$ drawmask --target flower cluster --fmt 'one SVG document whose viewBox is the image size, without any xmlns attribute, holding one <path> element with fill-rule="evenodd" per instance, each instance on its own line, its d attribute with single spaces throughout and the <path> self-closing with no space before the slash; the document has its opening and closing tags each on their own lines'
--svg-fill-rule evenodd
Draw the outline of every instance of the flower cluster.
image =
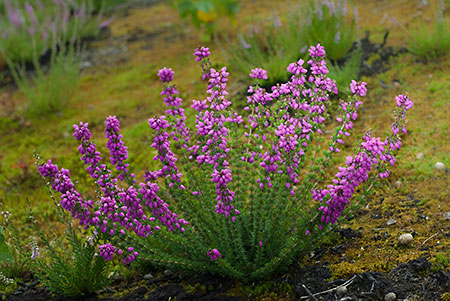
<svg viewBox="0 0 450 301">
<path fill-rule="evenodd" d="M 369 173 L 375 166 L 379 171 L 378 176 L 383 179 L 389 175 L 389 171 L 385 166 L 387 162 L 394 167 L 396 160 L 392 151 L 398 150 L 401 145 L 398 129 L 401 120 L 404 122 L 400 125 L 406 130 L 404 116 L 407 110 L 411 109 L 413 104 L 409 97 L 402 95 L 396 97 L 400 115 L 404 117 L 399 121 L 397 117 L 394 123 L 392 133 L 383 141 L 378 137 L 372 137 L 368 132 L 364 137 L 363 141 L 360 146 L 360 150 L 354 157 L 348 156 L 346 159 L 346 167 L 340 167 L 335 179 L 333 179 L 333 184 L 328 186 L 328 189 L 312 192 L 313 199 L 317 200 L 323 204 L 319 209 L 322 213 L 321 218 L 321 222 L 327 224 L 329 223 L 334 224 L 350 201 L 357 187 L 362 183 L 368 180 Z"/>
<path fill-rule="evenodd" d="M 88 226 L 97 224 L 98 220 L 94 217 L 92 217 L 90 210 L 93 206 L 93 202 L 90 200 L 84 200 L 79 192 L 75 188 L 70 178 L 69 170 L 65 169 L 59 170 L 57 165 L 53 164 L 51 160 L 48 160 L 48 162 L 39 166 L 38 169 L 40 173 L 43 177 L 47 177 L 53 180 L 51 185 L 53 190 L 61 193 L 61 199 L 60 204 L 62 208 L 70 212 L 74 218 L 79 219 L 81 225 Z"/>
<path fill-rule="evenodd" d="M 220 253 L 217 249 L 211 249 L 213 250 L 208 250 L 207 254 L 210 258 L 211 261 L 215 261 L 217 259 L 222 257 Z"/>
<path fill-rule="evenodd" d="M 0 274 L 0 282 L 1 282 L 6 285 L 13 284 L 14 282 L 14 280 L 5 276 L 1 271 Z"/>
<path fill-rule="evenodd" d="M 250 74 L 250 77 L 254 79 L 262 79 L 266 80 L 268 79 L 267 72 L 266 70 L 260 68 L 256 68 L 252 70 Z"/>
<path fill-rule="evenodd" d="M 409 97 L 402 94 L 401 94 L 397 96 L 396 95 L 395 99 L 398 107 L 403 108 L 406 110 L 412 109 L 413 103 Z"/>
<path fill-rule="evenodd" d="M 227 154 L 230 150 L 228 146 L 228 137 L 229 129 L 227 125 L 242 123 L 242 117 L 236 113 L 225 116 L 226 110 L 231 104 L 227 97 L 228 93 L 226 89 L 229 73 L 225 67 L 219 70 L 212 68 L 206 59 L 209 55 L 209 51 L 204 51 L 201 57 L 202 64 L 205 74 L 204 78 L 208 80 L 208 87 L 207 92 L 209 95 L 204 101 L 195 101 L 192 107 L 197 110 L 196 121 L 197 135 L 201 138 L 198 143 L 190 148 L 192 152 L 191 159 L 195 156 L 198 163 L 207 163 L 213 165 L 213 171 L 211 175 L 211 181 L 216 184 L 217 204 L 215 209 L 216 213 L 232 216 L 232 220 L 235 221 L 235 215 L 241 213 L 232 204 L 235 194 L 228 186 L 232 179 L 231 172 L 227 158 Z M 197 48 L 194 54 L 199 58 L 199 51 Z M 209 49 L 201 47 L 200 49 Z"/>
<path fill-rule="evenodd" d="M 122 256 L 122 263 L 125 265 L 132 263 L 139 255 L 139 254 L 136 250 L 135 252 L 133 247 L 129 247 L 124 251 L 121 249 L 118 250 L 118 254 Z"/>
<path fill-rule="evenodd" d="M 248 118 L 248 132 L 244 133 L 249 140 L 253 139 L 256 144 L 270 146 L 267 150 L 254 151 L 243 156 L 242 160 L 251 163 L 256 163 L 265 170 L 266 174 L 261 178 L 256 179 L 261 190 L 264 186 L 273 187 L 272 176 L 279 174 L 286 174 L 288 179 L 285 185 L 290 194 L 295 195 L 294 186 L 299 183 L 299 169 L 302 164 L 306 149 L 315 133 L 320 133 L 326 114 L 326 108 L 325 104 L 329 99 L 329 92 L 337 93 L 336 83 L 325 76 L 328 72 L 326 68 L 326 63 L 323 59 L 324 53 L 324 48 L 320 44 L 309 49 L 312 59 L 308 61 L 311 76 L 307 77 L 308 70 L 303 67 L 303 59 L 291 64 L 286 68 L 292 75 L 289 82 L 273 87 L 271 94 L 256 86 L 250 87 L 248 92 L 252 93 L 247 100 L 248 106 L 244 109 L 251 112 Z M 278 100 L 278 111 L 274 111 L 267 104 Z M 266 132 L 273 129 L 272 141 Z"/>
<path fill-rule="evenodd" d="M 164 67 L 163 69 L 159 70 L 158 75 L 161 81 L 164 82 L 169 82 L 173 80 L 174 72 L 173 70 L 172 72 L 172 68 L 166 68 Z"/>
<path fill-rule="evenodd" d="M 110 151 L 110 159 L 111 163 L 117 170 L 122 172 L 117 178 L 123 181 L 126 177 L 133 178 L 136 176 L 133 174 L 129 174 L 128 171 L 129 164 L 124 162 L 128 157 L 128 152 L 127 148 L 122 140 L 123 137 L 120 133 L 120 123 L 118 119 L 114 116 L 110 116 L 106 119 L 105 126 L 105 136 L 108 140 L 107 143 L 107 147 Z"/>
<path fill-rule="evenodd" d="M 202 46 L 194 50 L 194 56 L 196 56 L 196 61 L 200 61 L 204 59 L 205 58 L 209 57 L 210 53 L 209 48 L 207 48 Z"/>
<path fill-rule="evenodd" d="M 113 259 L 114 254 L 116 250 L 116 248 L 109 243 L 105 243 L 107 244 L 100 245 L 99 248 L 99 255 L 104 258 L 104 259 L 109 261 Z"/>
<path fill-rule="evenodd" d="M 31 255 L 31 259 L 35 259 L 39 257 L 40 257 L 40 250 L 35 237 L 31 237 L 31 249 L 32 253 Z"/>
<path fill-rule="evenodd" d="M 126 234 L 126 230 L 131 230 L 140 237 L 146 237 L 152 234 L 154 229 L 159 230 L 159 226 L 152 227 L 151 223 L 156 220 L 171 231 L 178 229 L 182 232 L 186 231 L 182 227 L 188 223 L 170 211 L 167 204 L 157 195 L 159 189 L 158 185 L 148 180 L 139 184 L 139 189 L 134 188 L 134 175 L 128 173 L 128 164 L 124 163 L 128 154 L 127 149 L 122 140 L 119 128 L 120 124 L 115 116 L 109 116 L 105 122 L 106 126 L 105 132 L 108 139 L 108 147 L 111 153 L 111 162 L 122 173 L 116 178 L 113 177 L 111 171 L 102 163 L 100 154 L 96 149 L 96 145 L 90 141 L 92 135 L 86 122 L 74 126 L 74 137 L 81 142 L 79 150 L 82 155 L 81 159 L 87 166 L 87 170 L 98 186 L 103 194 L 95 204 L 90 200 L 85 201 L 76 189 L 70 178 L 69 171 L 65 169 L 60 169 L 50 161 L 38 167 L 40 174 L 44 177 L 50 179 L 52 189 L 62 194 L 60 203 L 63 209 L 70 211 L 75 219 L 79 219 L 80 223 L 86 227 L 93 226 L 99 230 L 98 232 L 103 234 L 103 238 L 108 240 Z M 115 248 L 109 242 L 100 246 L 100 255 L 104 258 L 110 260 L 114 253 Z M 123 263 L 133 262 L 138 255 L 136 251 L 122 255 Z M 131 179 L 130 186 L 126 189 L 120 188 L 117 184 L 117 178 L 123 179 L 127 177 Z M 147 216 L 144 211 L 147 207 L 152 214 L 152 217 Z M 117 252 L 119 256 L 123 252 Z M 165 127 L 164 122 L 161 127 Z"/>
<path fill-rule="evenodd" d="M 363 82 L 357 82 L 354 80 L 353 79 L 350 85 L 351 91 L 353 94 L 357 94 L 361 96 L 365 96 L 367 93 L 367 89 L 366 87 L 367 83 Z"/>
</svg>

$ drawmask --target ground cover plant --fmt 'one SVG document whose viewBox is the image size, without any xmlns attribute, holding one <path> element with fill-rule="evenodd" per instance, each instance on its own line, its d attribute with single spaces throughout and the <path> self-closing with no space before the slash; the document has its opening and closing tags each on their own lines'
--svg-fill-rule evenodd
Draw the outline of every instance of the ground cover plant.
<svg viewBox="0 0 450 301">
<path fill-rule="evenodd" d="M 162 68 L 158 74 L 162 82 L 167 83 L 161 94 L 168 109 L 165 115 L 148 119 L 150 127 L 156 132 L 151 146 L 158 151 L 154 159 L 162 164 L 162 169 L 146 172 L 144 181 L 136 185 L 135 175 L 129 171 L 128 152 L 119 129 L 120 123 L 115 116 L 108 117 L 105 124 L 105 132 L 111 163 L 119 173 L 116 178 L 102 160 L 86 123 L 75 124 L 73 137 L 80 142 L 79 150 L 88 172 L 97 184 L 99 201 L 95 201 L 82 197 L 70 178 L 68 169 L 60 169 L 51 160 L 38 166 L 40 174 L 47 179 L 54 191 L 61 193 L 60 205 L 85 227 L 94 227 L 99 236 L 99 255 L 110 261 L 117 254 L 124 264 L 129 264 L 139 257 L 154 264 L 198 273 L 207 272 L 247 281 L 268 277 L 289 264 L 294 256 L 303 255 L 312 250 L 320 239 L 338 220 L 358 187 L 389 175 L 388 165 L 395 165 L 394 152 L 401 147 L 400 131 L 406 133 L 405 113 L 414 105 L 408 96 L 402 95 L 396 97 L 397 108 L 391 134 L 384 140 L 366 134 L 352 156 L 348 156 L 331 184 L 321 190 L 324 171 L 353 127 L 361 102 L 359 98 L 367 94 L 366 83 L 353 81 L 350 86 L 353 95 L 341 103 L 339 115 L 336 119 L 339 123 L 322 157 L 320 146 L 329 104 L 329 93 L 338 93 L 336 83 L 327 77 L 324 46 L 310 46 L 309 70 L 303 67 L 303 59 L 290 64 L 287 69 L 292 75 L 289 82 L 273 87 L 270 93 L 260 88 L 258 83 L 267 78 L 267 71 L 259 68 L 253 69 L 250 75 L 257 83 L 249 88 L 250 95 L 247 100 L 247 125 L 241 126 L 245 117 L 228 109 L 231 103 L 227 98 L 227 83 L 229 74 L 226 68 L 215 70 L 209 58 L 209 48 L 201 47 L 193 52 L 203 69 L 202 78 L 208 82 L 207 99 L 193 101 L 192 108 L 197 111 L 195 130 L 185 127 L 186 119 L 177 87 L 170 84 L 174 76 L 172 69 Z"/>
<path fill-rule="evenodd" d="M 431 30 L 429 28 L 424 22 L 408 32 L 410 38 L 408 42 L 408 49 L 413 53 L 422 59 L 427 60 L 433 60 L 446 55 L 450 52 L 450 27 L 444 15 L 445 11 L 445 6 L 443 2 L 441 2 L 440 7 L 434 20 Z"/>
<path fill-rule="evenodd" d="M 6 62 L 16 84 L 29 100 L 28 111 L 34 115 L 38 115 L 61 111 L 69 100 L 76 90 L 81 61 L 82 38 L 98 36 L 101 26 L 101 15 L 93 16 L 94 3 L 90 1 L 37 1 L 30 3 L 22 1 L 12 3 L 8 0 L 4 0 L 1 6 L 3 35 L 0 39 L 0 54 Z M 33 74 L 29 75 L 29 69 L 33 69 Z"/>
<path fill-rule="evenodd" d="M 72 37 L 75 34 L 81 38 L 98 35 L 100 29 L 101 17 L 92 15 L 94 4 L 91 0 L 69 1 L 15 1 L 3 0 L 0 9 L 1 18 L 2 36 L 0 40 L 0 47 L 2 56 L 6 59 L 16 63 L 27 62 L 32 62 L 36 55 L 39 57 L 50 50 L 54 41 L 62 39 L 62 43 L 68 42 Z M 31 38 L 36 41 L 30 42 Z"/>
</svg>

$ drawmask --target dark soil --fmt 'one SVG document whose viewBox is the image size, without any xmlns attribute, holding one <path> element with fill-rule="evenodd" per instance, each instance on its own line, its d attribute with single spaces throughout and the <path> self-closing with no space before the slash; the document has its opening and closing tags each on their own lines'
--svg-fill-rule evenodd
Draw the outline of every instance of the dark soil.
<svg viewBox="0 0 450 301">
<path fill-rule="evenodd" d="M 407 49 L 402 47 L 397 49 L 390 46 L 386 47 L 386 43 L 389 35 L 389 31 L 386 32 L 382 43 L 379 44 L 370 42 L 370 33 L 367 31 L 364 38 L 359 41 L 360 42 L 355 43 L 351 51 L 357 50 L 357 47 L 361 47 L 362 51 L 362 60 L 360 72 L 359 76 L 373 76 L 377 74 L 383 73 L 389 69 L 389 59 L 392 57 L 398 56 L 399 54 L 407 52 Z M 378 55 L 378 58 L 369 63 L 369 59 L 374 55 Z"/>
<path fill-rule="evenodd" d="M 414 300 L 441 300 L 442 293 L 450 291 L 450 270 L 436 272 L 431 270 L 431 262 L 422 257 L 405 263 L 401 263 L 388 273 L 374 272 L 366 272 L 355 274 L 347 279 L 340 279 L 330 280 L 331 276 L 327 263 L 303 267 L 294 264 L 290 269 L 289 273 L 276 279 L 275 283 L 288 283 L 293 289 L 295 295 L 280 295 L 279 299 L 296 300 L 317 300 L 332 301 L 339 300 L 343 301 L 358 300 L 385 300 L 385 296 L 390 293 L 394 293 L 398 300 L 417 298 Z M 257 300 L 263 297 L 250 294 L 239 296 L 229 290 L 244 285 L 233 280 L 221 279 L 215 276 L 205 275 L 189 276 L 176 274 L 166 271 L 163 276 L 153 278 L 141 275 L 123 280 L 119 279 L 109 287 L 103 290 L 97 295 L 86 296 L 77 298 L 55 297 L 35 280 L 27 285 L 20 283 L 21 287 L 5 299 L 15 301 L 54 300 L 168 300 L 172 299 L 181 300 Z M 186 291 L 185 287 L 197 288 Z M 153 291 L 149 291 L 149 287 L 155 287 Z M 255 285 L 262 285 L 265 283 L 258 283 Z"/>
</svg>

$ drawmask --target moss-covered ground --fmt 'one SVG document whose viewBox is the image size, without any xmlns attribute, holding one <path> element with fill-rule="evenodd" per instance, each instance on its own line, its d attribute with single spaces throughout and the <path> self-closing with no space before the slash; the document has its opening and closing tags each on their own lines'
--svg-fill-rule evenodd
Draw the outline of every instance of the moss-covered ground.
<svg viewBox="0 0 450 301">
<path fill-rule="evenodd" d="M 72 177 L 78 180 L 82 188 L 88 179 L 78 156 L 77 144 L 72 135 L 72 125 L 81 121 L 88 122 L 101 153 L 106 154 L 103 126 L 106 116 L 115 115 L 119 117 L 130 156 L 130 165 L 139 176 L 153 164 L 150 144 L 152 133 L 145 120 L 164 110 L 159 92 L 161 85 L 156 75 L 158 69 L 165 66 L 173 68 L 177 85 L 187 103 L 204 95 L 204 85 L 199 79 L 202 72 L 193 59 L 192 50 L 202 44 L 199 31 L 186 20 L 180 20 L 175 10 L 163 1 L 152 5 L 129 8 L 126 12 L 116 11 L 110 27 L 112 35 L 109 39 L 92 43 L 91 47 L 106 47 L 109 43 L 126 44 L 128 51 L 123 62 L 83 70 L 77 93 L 63 112 L 49 116 L 25 117 L 20 113 L 27 104 L 22 94 L 9 85 L 0 92 L 0 202 L 20 227 L 24 238 L 33 234 L 29 223 L 26 199 L 30 200 L 36 216 L 41 219 L 45 214 L 54 217 L 55 209 L 44 184 L 37 173 L 32 153 L 35 149 L 43 159 L 51 158 L 60 166 L 70 169 Z M 328 263 L 333 278 L 343 278 L 366 271 L 388 271 L 399 263 L 424 256 L 435 262 L 435 268 L 447 268 L 450 246 L 450 220 L 443 215 L 450 210 L 450 145 L 449 141 L 450 99 L 450 55 L 437 60 L 425 62 L 409 53 L 404 53 L 397 57 L 390 58 L 387 71 L 361 80 L 367 81 L 369 92 L 356 125 L 355 137 L 359 137 L 368 129 L 381 136 L 389 130 L 395 95 L 407 92 L 415 104 L 408 117 L 408 134 L 404 140 L 396 166 L 392 168 L 390 176 L 344 226 L 361 232 L 362 238 L 350 240 L 335 238 L 333 245 L 346 244 L 345 252 L 327 252 L 320 260 Z M 421 1 L 380 1 L 363 0 L 355 1 L 359 11 L 358 26 L 360 34 L 370 30 L 372 39 L 381 42 L 386 30 L 390 31 L 388 46 L 405 47 L 409 37 L 404 31 L 423 21 L 432 22 L 436 6 L 433 0 L 428 6 L 420 7 Z M 292 1 L 241 1 L 235 24 L 221 19 L 218 26 L 226 34 L 233 35 L 236 31 L 273 21 L 274 11 L 283 16 L 289 9 Z M 261 284 L 251 287 L 237 285 L 229 291 L 233 294 L 271 299 L 288 298 L 291 288 Z M 212 41 L 208 43 L 215 63 L 226 64 L 216 43 Z M 232 73 L 230 87 L 235 93 L 244 86 L 239 80 L 246 76 Z M 399 246 L 398 235 L 411 232 L 415 240 L 408 246 Z M 443 162 L 447 168 L 443 170 L 435 169 L 435 162 Z M 314 264 L 310 259 L 302 259 L 301 265 Z M 201 285 L 185 288 L 192 290 L 202 290 Z"/>
</svg>

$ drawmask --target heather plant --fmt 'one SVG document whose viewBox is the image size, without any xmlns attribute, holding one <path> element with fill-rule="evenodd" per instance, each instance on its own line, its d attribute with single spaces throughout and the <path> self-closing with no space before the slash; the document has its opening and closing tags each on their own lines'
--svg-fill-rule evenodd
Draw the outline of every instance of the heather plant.
<svg viewBox="0 0 450 301">
<path fill-rule="evenodd" d="M 429 27 L 424 22 L 408 32 L 408 50 L 422 59 L 427 60 L 433 60 L 446 55 L 450 52 L 450 27 L 444 16 L 445 8 L 444 4 L 441 0 L 441 6 L 434 21 L 432 30 L 430 31 Z"/>
<path fill-rule="evenodd" d="M 77 34 L 77 39 L 95 36 L 99 33 L 101 22 L 101 13 L 94 17 L 93 12 L 94 3 L 90 0 L 80 0 L 76 1 L 62 0 L 54 1 L 50 0 L 18 1 L 4 0 L 0 2 L 0 26 L 2 29 L 2 34 L 0 37 L 0 53 L 5 59 L 19 65 L 24 62 L 33 62 L 36 56 L 40 57 L 52 49 L 53 44 L 57 41 L 62 45 L 68 43 L 73 36 Z"/>
<path fill-rule="evenodd" d="M 66 105 L 76 90 L 79 78 L 80 62 L 81 64 L 80 50 L 73 44 L 67 47 L 63 46 L 56 52 L 52 52 L 47 72 L 36 59 L 34 62 L 34 73 L 28 75 L 23 65 L 21 66 L 14 66 L 11 70 L 16 83 L 21 91 L 29 101 L 28 112 L 33 115 L 38 115 L 61 111 Z"/>
<path fill-rule="evenodd" d="M 354 7 L 352 19 L 347 21 L 348 15 L 348 2 L 344 0 L 330 1 L 326 0 L 316 1 L 311 0 L 309 5 L 304 12 L 303 15 L 307 17 L 306 25 L 303 30 L 304 42 L 308 45 L 314 45 L 320 42 L 327 50 L 327 57 L 334 62 L 336 62 L 345 57 L 352 47 L 356 38 L 355 22 L 358 15 L 356 6 Z"/>
<path fill-rule="evenodd" d="M 23 239 L 23 234 L 10 219 L 9 211 L 2 212 L 4 229 L 7 234 L 7 241 L 0 231 L 0 281 L 6 285 L 10 285 L 29 277 L 31 273 L 36 277 L 51 291 L 59 295 L 68 296 L 80 296 L 92 293 L 104 287 L 110 283 L 107 274 L 109 264 L 104 258 L 98 255 L 98 238 L 95 233 L 83 239 L 78 235 L 72 225 L 72 219 L 57 206 L 57 218 L 65 227 L 65 240 L 53 231 L 54 227 L 47 218 L 46 231 L 42 230 L 34 216 L 29 202 L 29 218 L 33 226 L 34 231 L 37 236 L 31 236 L 27 239 Z"/>
<path fill-rule="evenodd" d="M 30 244 L 30 252 L 27 253 L 30 261 L 29 265 L 34 275 L 51 291 L 59 295 L 68 296 L 77 296 L 88 295 L 108 285 L 111 281 L 108 277 L 109 263 L 103 256 L 99 256 L 98 243 L 102 236 L 94 231 L 88 236 L 80 237 L 77 230 L 72 226 L 72 219 L 58 205 L 57 208 L 57 219 L 65 228 L 63 240 L 60 236 L 52 231 L 52 227 L 47 216 L 47 231 L 43 231 L 34 216 L 29 202 L 30 217 L 34 230 L 43 249 L 39 247 L 37 238 L 32 237 Z M 50 188 L 48 187 L 50 195 L 57 205 Z M 39 162 L 39 158 L 36 154 L 37 162 Z"/>
<path fill-rule="evenodd" d="M 23 240 L 20 236 L 20 232 L 10 220 L 11 214 L 7 211 L 2 211 L 1 214 L 2 222 L 0 228 L 0 274 L 1 272 L 0 281 L 7 285 L 15 284 L 15 281 L 23 280 L 30 273 L 30 267 L 29 263 L 30 259 L 29 254 L 30 256 L 29 248 L 27 248 L 27 242 L 29 243 L 34 239 Z"/>
<path fill-rule="evenodd" d="M 329 70 L 338 78 L 342 78 L 343 73 L 349 73 L 352 69 L 353 79 L 358 75 L 359 65 L 347 62 L 343 64 L 356 39 L 355 20 L 357 15 L 356 8 L 352 19 L 348 21 L 348 1 L 338 0 L 340 1 L 311 1 L 299 7 L 289 16 L 289 20 L 283 24 L 277 15 L 268 30 L 254 31 L 247 35 L 238 34 L 238 43 L 223 43 L 223 51 L 231 67 L 245 75 L 256 65 L 267 70 L 270 75 L 267 85 L 271 86 L 279 82 L 286 82 L 290 77 L 284 66 L 300 58 L 305 59 L 308 45 L 315 45 L 319 43 L 327 49 L 328 57 L 336 67 Z M 338 60 L 341 67 L 338 67 Z"/>
<path fill-rule="evenodd" d="M 24 58 L 22 61 L 16 61 L 16 57 L 12 56 L 5 44 L 0 43 L 0 53 L 4 56 L 15 82 L 21 91 L 29 101 L 28 109 L 31 114 L 38 115 L 54 112 L 61 111 L 76 89 L 80 67 L 81 59 L 81 46 L 79 33 L 83 25 L 81 21 L 69 23 L 66 20 L 69 13 L 69 8 L 61 4 L 60 23 L 54 21 L 53 26 L 48 32 L 46 28 L 41 28 L 42 32 L 36 30 L 38 23 L 34 9 L 29 5 L 27 6 L 29 15 L 34 17 L 29 19 L 34 20 L 26 32 L 27 38 L 27 45 L 32 51 L 32 59 L 31 64 L 33 68 L 32 72 L 27 71 L 29 64 Z M 50 53 L 48 61 L 46 65 L 41 64 L 40 58 L 42 54 L 41 43 L 48 44 L 43 48 Z M 66 27 L 60 32 L 57 26 Z M 43 35 L 51 35 L 44 38 Z M 11 15 L 10 19 L 15 20 Z M 18 27 L 22 23 L 18 23 Z"/>
<path fill-rule="evenodd" d="M 259 66 L 269 72 L 270 76 L 267 83 L 269 85 L 286 81 L 289 75 L 285 68 L 289 63 L 298 59 L 301 54 L 302 47 L 306 52 L 306 45 L 302 39 L 300 27 L 297 21 L 293 20 L 284 25 L 277 17 L 271 26 L 266 30 L 253 30 L 249 35 L 238 34 L 238 43 L 233 43 L 229 40 L 221 43 L 222 52 L 233 69 L 243 74 L 247 74 L 251 70 L 253 66 Z"/>
<path fill-rule="evenodd" d="M 407 95 L 396 96 L 397 106 L 390 133 L 385 140 L 366 133 L 330 182 L 327 171 L 333 158 L 341 152 L 340 147 L 350 134 L 362 103 L 360 98 L 367 94 L 366 83 L 353 81 L 350 85 L 351 95 L 340 103 L 336 118 L 337 125 L 330 139 L 325 138 L 330 94 L 338 94 L 336 83 L 329 78 L 324 47 L 317 45 L 309 48 L 310 59 L 294 61 L 286 69 L 291 75 L 288 82 L 275 85 L 268 92 L 261 87 L 261 83 L 268 78 L 267 70 L 254 68 L 249 75 L 256 83 L 249 87 L 244 116 L 234 112 L 227 97 L 227 85 L 229 74 L 226 67 L 218 69 L 212 67 L 209 49 L 202 46 L 193 52 L 203 71 L 202 77 L 207 83 L 207 98 L 193 101 L 192 108 L 196 111 L 194 128 L 188 128 L 182 102 L 177 87 L 173 84 L 174 72 L 169 68 L 162 68 L 157 75 L 165 85 L 161 93 L 167 108 L 165 115 L 148 119 L 150 127 L 155 131 L 151 147 L 157 151 L 154 160 L 160 163 L 161 168 L 146 172 L 139 185 L 127 162 L 128 150 L 120 133 L 120 122 L 114 115 L 106 118 L 105 129 L 111 164 L 116 170 L 116 174 L 103 162 L 94 142 L 87 122 L 74 125 L 74 138 L 79 141 L 79 150 L 86 169 L 96 184 L 98 201 L 83 197 L 70 177 L 69 171 L 59 167 L 51 161 L 39 165 L 39 172 L 61 196 L 59 205 L 66 210 L 86 228 L 94 228 L 101 236 L 99 255 L 108 260 L 118 256 L 125 265 L 138 259 L 156 266 L 186 271 L 210 273 L 249 281 L 269 276 L 273 273 L 285 269 L 295 256 L 307 255 L 332 228 L 349 205 L 356 191 L 368 191 L 374 182 L 389 175 L 388 166 L 396 163 L 395 153 L 401 146 L 400 132 L 406 133 L 405 113 L 414 105 Z"/>
<path fill-rule="evenodd" d="M 350 83 L 356 78 L 358 78 L 361 64 L 362 64 L 362 53 L 361 49 L 356 49 L 350 53 L 349 57 L 345 59 L 345 63 L 340 64 L 329 61 L 327 64 L 329 72 L 329 77 L 334 80 L 335 80 L 338 87 L 341 87 L 339 94 L 342 97 L 350 93 Z"/>
</svg>

